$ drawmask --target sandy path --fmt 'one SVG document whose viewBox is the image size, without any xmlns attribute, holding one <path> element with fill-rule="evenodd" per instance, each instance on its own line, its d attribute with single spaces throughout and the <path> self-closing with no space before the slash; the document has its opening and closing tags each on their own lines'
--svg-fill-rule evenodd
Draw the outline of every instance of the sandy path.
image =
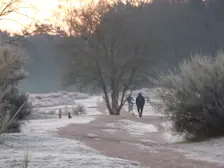
<svg viewBox="0 0 224 168">
<path fill-rule="evenodd" d="M 183 154 L 176 152 L 171 149 L 173 146 L 168 144 L 160 138 L 159 132 L 155 133 L 149 133 L 146 135 L 140 137 L 138 136 L 131 136 L 127 132 L 123 130 L 119 130 L 113 133 L 104 131 L 105 130 L 110 129 L 107 125 L 108 123 L 115 122 L 122 119 L 126 119 L 139 122 L 146 123 L 157 123 L 160 118 L 156 117 L 145 117 L 141 119 L 131 116 L 101 116 L 92 122 L 88 124 L 78 125 L 72 124 L 66 127 L 59 129 L 59 135 L 63 137 L 78 139 L 78 140 L 95 149 L 103 153 L 108 156 L 122 158 L 126 159 L 140 162 L 141 166 L 155 168 L 181 168 L 179 167 L 188 168 L 220 168 L 224 166 L 220 166 L 216 164 L 209 163 L 202 161 L 191 160 L 186 158 Z M 152 140 L 148 142 L 142 141 L 142 139 Z"/>
<path fill-rule="evenodd" d="M 130 114 L 125 111 L 121 112 L 121 116 L 108 116 L 105 111 L 105 105 L 101 103 L 98 104 L 98 110 L 101 111 L 104 116 L 100 116 L 95 120 L 87 124 L 78 125 L 74 124 L 69 125 L 66 127 L 59 129 L 58 133 L 60 136 L 69 138 L 76 139 L 97 150 L 108 156 L 112 157 L 116 157 L 139 162 L 141 167 L 162 168 L 224 168 L 224 167 L 214 163 L 210 163 L 203 161 L 192 160 L 187 158 L 181 153 L 175 151 L 172 149 L 176 146 L 168 143 L 162 137 L 164 130 L 158 125 L 164 120 L 160 117 L 146 116 L 140 119 L 135 116 L 131 116 Z M 114 130 L 107 126 L 108 123 L 114 123 L 119 120 L 130 120 L 135 122 L 139 122 L 148 124 L 152 124 L 161 129 L 157 132 L 145 134 L 141 136 L 135 136 L 131 135 L 125 130 L 119 129 Z"/>
</svg>

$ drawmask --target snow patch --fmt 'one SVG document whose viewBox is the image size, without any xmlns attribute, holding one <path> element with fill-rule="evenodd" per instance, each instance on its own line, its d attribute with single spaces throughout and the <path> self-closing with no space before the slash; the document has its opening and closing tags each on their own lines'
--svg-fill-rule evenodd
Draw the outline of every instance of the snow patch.
<svg viewBox="0 0 224 168">
<path fill-rule="evenodd" d="M 165 129 L 165 132 L 163 134 L 163 138 L 169 143 L 174 143 L 181 142 L 185 140 L 183 135 L 179 135 L 179 134 L 173 132 L 172 129 L 172 123 L 171 121 L 167 121 L 162 123 L 159 125 Z"/>
<path fill-rule="evenodd" d="M 165 139 L 170 143 L 176 143 L 184 141 L 184 137 L 181 135 L 176 134 L 170 131 L 171 132 L 165 132 L 163 135 L 164 139 Z"/>
<path fill-rule="evenodd" d="M 152 153 L 158 153 L 153 147 L 142 145 L 144 144 L 135 143 L 125 142 L 121 142 L 121 143 L 130 145 L 135 146 L 136 146 L 144 151 L 146 151 Z"/>
<path fill-rule="evenodd" d="M 171 131 L 172 126 L 172 122 L 168 122 L 170 121 L 162 123 L 161 122 L 161 127 L 162 125 L 165 129 L 165 134 L 164 132 L 163 137 L 167 142 L 171 143 L 175 143 L 175 144 L 171 146 L 175 147 L 172 149 L 174 149 L 185 154 L 188 158 L 192 159 L 218 163 L 224 164 L 224 155 L 223 150 L 224 152 L 224 138 L 214 139 L 207 141 L 195 143 L 177 143 L 185 141 L 184 136 L 176 134 Z"/>
<path fill-rule="evenodd" d="M 42 115 L 52 115 L 57 116 L 59 114 L 59 110 L 61 110 L 62 115 L 67 115 L 69 111 L 72 115 L 73 111 L 73 109 L 79 106 L 76 104 L 73 105 L 61 105 L 55 106 L 45 107 L 33 108 L 33 113 L 39 114 Z"/>
<path fill-rule="evenodd" d="M 89 133 L 86 135 L 90 138 L 99 138 L 99 135 L 91 133 Z"/>
<path fill-rule="evenodd" d="M 32 132 L 41 133 L 46 133 L 49 131 L 54 132 L 52 131 L 57 131 L 57 128 L 64 127 L 70 124 L 85 124 L 90 122 L 96 119 L 94 118 L 96 117 L 86 116 L 76 116 L 70 119 L 66 118 L 58 119 L 59 118 L 54 119 L 50 119 L 32 120 L 28 121 L 23 124 L 21 128 L 22 132 L 27 133 L 34 133 Z"/>
<path fill-rule="evenodd" d="M 101 130 L 110 134 L 115 134 L 113 133 L 117 132 L 117 129 L 103 129 Z"/>
<path fill-rule="evenodd" d="M 158 144 L 158 142 L 152 140 L 146 139 L 142 139 L 140 140 L 144 143 L 149 143 Z"/>
<path fill-rule="evenodd" d="M 29 96 L 29 100 L 32 104 L 33 108 L 33 113 L 41 115 L 48 115 L 57 116 L 59 112 L 60 109 L 62 113 L 62 115 L 67 115 L 68 111 L 72 114 L 74 113 L 74 109 L 76 109 L 80 105 L 84 107 L 85 111 L 86 112 L 82 114 L 84 114 L 92 116 L 97 115 L 101 115 L 101 114 L 97 109 L 97 102 L 101 101 L 100 97 L 98 96 L 91 96 L 87 94 L 75 92 L 56 92 L 58 93 L 38 94 L 30 94 Z"/>
<path fill-rule="evenodd" d="M 97 106 L 97 102 L 98 104 L 101 100 L 101 97 L 99 96 L 91 96 L 93 97 L 89 97 L 83 100 L 76 100 L 76 103 L 81 105 L 85 107 L 86 109 L 87 115 L 102 115 L 101 111 L 100 113 Z"/>
<path fill-rule="evenodd" d="M 147 146 L 140 144 L 137 145 L 137 146 L 144 151 L 146 151 L 152 153 L 159 153 L 152 147 Z"/>
<path fill-rule="evenodd" d="M 219 139 L 214 139 L 202 142 L 194 143 L 186 143 L 178 145 L 178 150 L 179 152 L 183 152 L 188 158 L 193 159 L 217 163 L 224 164 L 224 138 L 217 138 Z"/>
<path fill-rule="evenodd" d="M 29 94 L 29 99 L 32 103 L 33 107 L 37 108 L 42 107 L 46 107 L 62 105 L 71 105 L 75 103 L 75 100 L 80 99 L 85 99 L 89 97 L 89 95 L 87 94 L 76 92 L 55 92 L 57 93 L 33 94 Z"/>
<path fill-rule="evenodd" d="M 10 134 L 4 134 L 0 136 L 0 140 L 4 145 L 0 144 L 0 154 L 1 166 L 4 167 L 16 168 L 24 166 L 25 156 L 28 156 L 29 168 L 56 168 L 54 167 L 63 168 L 67 168 L 71 167 L 78 168 L 97 168 L 102 167 L 109 168 L 113 167 L 122 168 L 135 168 L 139 167 L 139 163 L 126 160 L 122 159 L 107 157 L 103 155 L 95 150 L 86 146 L 79 141 L 62 138 L 55 136 L 49 135 L 49 131 L 56 131 L 57 128 L 65 126 L 72 123 L 79 124 L 84 124 L 90 122 L 95 119 L 95 117 L 87 116 L 78 116 L 71 119 L 56 119 L 34 120 L 30 120 L 30 122 L 26 122 L 22 127 L 22 133 Z"/>
<path fill-rule="evenodd" d="M 143 135 L 147 133 L 153 132 L 157 132 L 158 131 L 156 127 L 154 125 L 150 124 L 144 124 L 139 122 L 135 122 L 130 120 L 120 120 L 115 123 L 111 123 L 107 124 L 108 127 L 113 128 L 122 129 L 128 131 L 128 133 L 132 134 L 133 135 Z"/>
<path fill-rule="evenodd" d="M 102 167 L 109 168 L 113 167 L 120 168 L 135 168 L 139 167 L 137 162 L 132 162 L 125 160 L 116 158 L 112 158 L 104 156 L 98 152 L 90 148 L 75 140 L 71 140 L 63 138 L 56 137 L 48 135 L 38 134 L 33 133 L 28 135 L 18 134 L 8 134 L 1 136 L 1 141 L 11 147 L 7 147 L 3 145 L 0 145 L 1 154 L 0 152 L 1 167 L 5 167 L 16 168 L 21 167 L 24 163 L 24 159 L 26 155 L 26 150 L 28 147 L 28 154 L 27 152 L 29 162 L 28 166 L 31 168 L 67 168 L 71 167 L 78 168 L 97 168 Z"/>
</svg>

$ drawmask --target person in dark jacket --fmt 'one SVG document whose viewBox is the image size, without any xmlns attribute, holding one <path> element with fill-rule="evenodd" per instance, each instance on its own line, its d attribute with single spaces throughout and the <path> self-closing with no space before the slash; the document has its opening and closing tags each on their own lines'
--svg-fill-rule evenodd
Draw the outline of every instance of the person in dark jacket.
<svg viewBox="0 0 224 168">
<path fill-rule="evenodd" d="M 141 95 L 143 94 L 139 93 L 136 99 L 136 103 L 138 112 L 139 113 L 139 117 L 142 117 L 143 109 L 143 108 L 145 104 L 145 98 Z"/>
</svg>

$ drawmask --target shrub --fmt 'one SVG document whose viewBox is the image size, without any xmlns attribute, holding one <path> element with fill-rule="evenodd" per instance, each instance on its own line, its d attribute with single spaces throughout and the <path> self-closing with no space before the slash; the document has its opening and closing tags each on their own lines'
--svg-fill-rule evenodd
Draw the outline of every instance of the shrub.
<svg viewBox="0 0 224 168">
<path fill-rule="evenodd" d="M 8 132 L 19 132 L 20 128 L 20 124 L 19 120 L 26 119 L 24 118 L 30 114 L 32 109 L 31 104 L 28 100 L 28 95 L 20 91 L 16 88 L 13 88 L 9 94 L 3 99 L 4 104 L 4 108 L 1 109 L 6 112 L 5 113 L 5 114 L 3 113 L 2 119 L 6 121 L 11 119 L 14 118 L 8 125 L 6 129 L 4 129 Z M 18 111 L 18 109 L 20 109 L 19 113 L 17 113 Z M 1 120 L 0 122 L 1 124 Z"/>
<path fill-rule="evenodd" d="M 30 110 L 26 111 L 28 104 L 25 103 L 22 109 L 23 112 L 17 116 L 15 116 L 15 113 L 20 112 L 20 105 L 23 104 L 23 100 L 27 100 L 26 99 L 23 95 L 21 95 L 16 87 L 21 80 L 25 78 L 26 75 L 23 68 L 24 62 L 26 60 L 27 56 L 26 52 L 19 47 L 14 46 L 10 45 L 1 45 L 0 48 L 0 129 L 0 133 L 5 130 L 9 131 L 10 127 L 14 129 L 14 131 L 16 127 L 19 128 L 19 123 L 17 123 L 17 119 L 22 117 Z"/>
<path fill-rule="evenodd" d="M 85 113 L 85 107 L 82 105 L 77 105 L 77 106 L 72 108 L 72 113 L 76 115 L 86 114 Z"/>
<path fill-rule="evenodd" d="M 5 102 L 7 105 L 6 104 L 6 109 L 10 111 L 10 117 L 13 117 L 17 111 L 22 105 L 25 101 L 25 103 L 22 108 L 20 112 L 16 117 L 16 119 L 20 119 L 19 120 L 23 119 L 30 114 L 32 109 L 31 107 L 31 103 L 29 103 L 28 99 L 28 95 L 20 91 L 16 88 L 13 88 L 10 94 L 5 98 Z"/>
<path fill-rule="evenodd" d="M 220 51 L 215 57 L 207 56 L 196 55 L 187 60 L 184 60 L 179 66 L 180 72 L 173 71 L 169 71 L 168 75 L 160 75 L 152 81 L 161 88 L 157 91 L 157 95 L 161 98 L 163 102 L 163 111 L 166 115 L 173 123 L 173 130 L 186 136 L 186 138 L 194 138 L 199 139 L 220 136 L 224 135 L 224 53 Z"/>
</svg>

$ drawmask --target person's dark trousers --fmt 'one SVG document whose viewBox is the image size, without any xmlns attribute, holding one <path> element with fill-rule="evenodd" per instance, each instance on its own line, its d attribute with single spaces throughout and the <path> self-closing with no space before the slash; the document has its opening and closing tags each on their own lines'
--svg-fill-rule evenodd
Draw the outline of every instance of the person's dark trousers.
<svg viewBox="0 0 224 168">
<path fill-rule="evenodd" d="M 143 109 L 143 107 L 139 107 L 138 105 L 137 109 L 139 114 L 139 117 L 142 117 Z"/>
</svg>

